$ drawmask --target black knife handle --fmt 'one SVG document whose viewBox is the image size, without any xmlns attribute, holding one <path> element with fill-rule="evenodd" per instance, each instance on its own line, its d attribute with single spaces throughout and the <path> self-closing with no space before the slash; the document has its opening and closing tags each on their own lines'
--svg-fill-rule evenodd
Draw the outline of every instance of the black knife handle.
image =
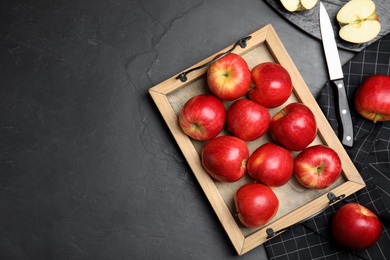
<svg viewBox="0 0 390 260">
<path fill-rule="evenodd" d="M 342 143 L 344 146 L 351 147 L 353 146 L 353 141 L 354 137 L 353 130 L 353 125 L 347 97 L 343 79 L 338 79 L 340 80 L 334 80 L 333 82 L 335 83 L 337 91 L 338 98 L 338 106 L 339 114 L 342 126 Z"/>
</svg>

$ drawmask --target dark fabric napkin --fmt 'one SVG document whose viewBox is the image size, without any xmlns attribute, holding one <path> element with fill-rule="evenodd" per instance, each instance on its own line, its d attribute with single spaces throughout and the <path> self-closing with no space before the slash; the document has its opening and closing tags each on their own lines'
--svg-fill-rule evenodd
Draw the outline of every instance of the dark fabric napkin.
<svg viewBox="0 0 390 260">
<path fill-rule="evenodd" d="M 353 98 L 358 87 L 369 75 L 380 74 L 390 75 L 390 34 L 388 34 L 359 53 L 343 67 L 344 79 L 354 124 L 354 147 L 346 150 L 365 182 L 366 187 L 324 211 L 317 216 L 303 223 L 292 226 L 287 231 L 265 243 L 265 248 L 269 258 L 278 260 L 289 259 L 390 259 L 390 134 L 390 122 L 373 123 L 361 117 L 354 109 Z M 330 224 L 335 211 L 344 204 L 352 201 L 364 205 L 378 215 L 382 223 L 383 231 L 379 241 L 367 250 L 353 251 L 337 244 L 332 238 L 330 230 Z M 336 103 L 334 87 L 329 81 L 321 91 L 317 99 L 319 104 L 333 129 L 337 134 L 339 125 L 335 108 Z"/>
</svg>

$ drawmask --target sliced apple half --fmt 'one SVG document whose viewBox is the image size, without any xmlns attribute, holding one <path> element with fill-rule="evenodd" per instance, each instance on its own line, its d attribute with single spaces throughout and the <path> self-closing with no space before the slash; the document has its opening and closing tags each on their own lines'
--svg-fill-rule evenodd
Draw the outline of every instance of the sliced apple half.
<svg viewBox="0 0 390 260">
<path fill-rule="evenodd" d="M 282 5 L 289 11 L 291 12 L 307 10 L 311 9 L 315 6 L 318 1 L 319 0 L 281 0 Z"/>
<path fill-rule="evenodd" d="M 376 12 L 376 8 L 375 3 L 371 0 L 351 0 L 342 7 L 337 14 L 336 18 L 340 26 L 339 35 L 343 40 L 354 43 L 364 43 L 369 41 L 375 38 L 379 33 L 381 29 L 381 25 Z"/>
</svg>

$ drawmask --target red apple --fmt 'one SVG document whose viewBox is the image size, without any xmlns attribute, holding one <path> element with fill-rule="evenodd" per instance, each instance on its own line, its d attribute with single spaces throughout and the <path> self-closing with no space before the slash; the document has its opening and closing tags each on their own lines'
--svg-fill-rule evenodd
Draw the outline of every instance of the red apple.
<svg viewBox="0 0 390 260">
<path fill-rule="evenodd" d="M 379 75 L 373 75 L 369 77 L 361 84 L 356 92 L 354 99 L 355 108 L 359 114 L 365 118 L 374 122 L 375 123 L 381 121 L 390 121 L 390 76 L 377 74 Z"/>
<path fill-rule="evenodd" d="M 329 147 L 324 145 L 317 145 L 308 147 L 301 151 L 296 157 L 294 163 L 294 167 L 293 171 L 298 181 L 304 186 L 308 188 L 317 189 L 323 189 L 328 187 L 336 181 L 339 177 L 341 173 L 342 168 L 342 164 L 340 159 L 336 151 Z"/>
<path fill-rule="evenodd" d="M 194 139 L 203 141 L 205 140 L 209 140 L 217 136 L 221 131 L 224 126 L 226 117 L 226 111 L 222 101 L 214 96 L 207 94 L 201 94 L 190 99 L 185 103 L 180 112 L 179 117 L 179 124 L 182 129 L 186 134 Z"/>
<path fill-rule="evenodd" d="M 287 70 L 282 66 L 276 63 L 272 62 L 264 62 L 254 67 L 251 72 L 253 83 L 248 93 L 249 97 L 256 102 L 268 108 L 273 108 L 282 105 L 290 97 L 293 88 L 291 78 Z"/>
<path fill-rule="evenodd" d="M 255 102 L 248 99 L 239 99 L 232 104 L 228 110 L 226 120 L 228 129 L 235 135 L 245 141 L 251 141 L 256 139 L 262 136 L 267 130 L 269 126 L 271 117 L 267 109 L 263 106 Z"/>
<path fill-rule="evenodd" d="M 246 171 L 246 164 L 249 157 L 249 150 L 246 143 L 242 140 L 233 136 L 218 136 L 205 144 L 202 150 L 201 155 L 202 164 L 205 169 L 213 178 L 222 182 L 234 182 L 242 178 Z"/>
<path fill-rule="evenodd" d="M 273 218 L 276 214 L 278 210 L 279 206 L 279 201 L 277 197 L 271 188 L 263 184 L 257 183 L 247 183 L 240 187 L 237 191 L 234 197 L 235 205 L 237 211 L 237 215 L 239 219 L 242 224 L 248 227 L 254 228 L 259 227 L 265 224 Z"/>
<path fill-rule="evenodd" d="M 271 120 L 270 127 L 269 127 L 271 136 L 276 142 L 287 149 L 295 151 L 299 151 L 305 148 L 315 139 L 317 132 L 317 127 L 315 117 L 311 110 L 305 105 L 301 103 L 294 102 L 287 105 L 282 110 L 275 114 Z"/>
<path fill-rule="evenodd" d="M 208 67 L 207 74 L 207 81 L 211 92 L 221 99 L 224 100 L 234 100 L 246 94 L 249 89 L 251 82 L 251 75 L 250 70 L 246 62 L 240 55 L 234 53 L 230 53 L 225 56 L 214 62 Z"/>
<path fill-rule="evenodd" d="M 256 180 L 258 180 L 267 185 L 272 186 L 281 186 L 287 183 L 291 177 L 293 173 L 293 166 L 294 164 L 293 157 L 290 151 L 284 148 L 273 143 L 265 143 L 255 150 L 250 156 L 247 163 L 247 167 L 249 175 Z"/>
<path fill-rule="evenodd" d="M 382 231 L 382 224 L 375 214 L 367 208 L 357 203 L 352 203 L 352 202 L 344 205 L 335 212 L 331 224 L 331 231 L 334 238 L 337 242 L 353 250 L 362 250 L 370 247 L 380 238 Z"/>
</svg>

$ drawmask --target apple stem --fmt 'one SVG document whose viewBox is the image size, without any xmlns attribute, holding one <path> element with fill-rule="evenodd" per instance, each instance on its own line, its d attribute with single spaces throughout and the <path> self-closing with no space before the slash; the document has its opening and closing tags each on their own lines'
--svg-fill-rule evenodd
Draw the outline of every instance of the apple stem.
<svg viewBox="0 0 390 260">
<path fill-rule="evenodd" d="M 323 175 L 324 171 L 324 167 L 325 167 L 322 162 L 320 166 L 319 164 L 319 166 L 315 168 L 317 175 L 319 176 Z"/>
<path fill-rule="evenodd" d="M 191 126 L 191 129 L 198 132 L 202 132 L 201 126 L 197 123 L 193 123 Z"/>
<path fill-rule="evenodd" d="M 377 120 L 381 118 L 381 115 L 377 113 L 376 113 L 373 120 L 373 123 L 377 123 L 379 121 Z"/>
</svg>

